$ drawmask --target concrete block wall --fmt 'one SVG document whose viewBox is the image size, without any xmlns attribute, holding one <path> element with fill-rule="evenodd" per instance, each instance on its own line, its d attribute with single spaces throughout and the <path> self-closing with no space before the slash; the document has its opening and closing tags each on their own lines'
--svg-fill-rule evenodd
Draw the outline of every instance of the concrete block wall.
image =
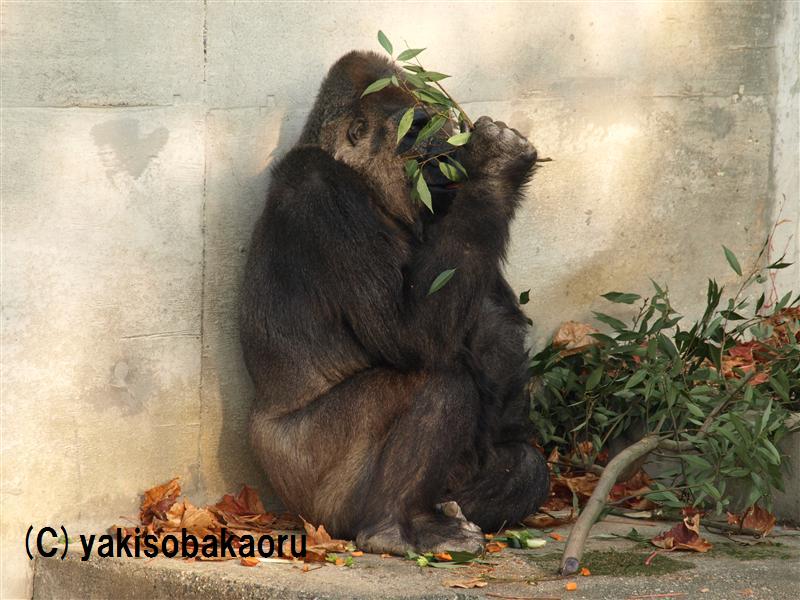
<svg viewBox="0 0 800 600">
<path fill-rule="evenodd" d="M 798 257 L 798 5 L 790 2 L 712 3 L 547 4 L 122 2 L 3 2 L 1 34 L 2 270 L 2 520 L 0 524 L 3 597 L 28 597 L 32 580 L 21 542 L 28 525 L 63 524 L 73 530 L 102 528 L 136 511 L 140 491 L 178 474 L 195 501 L 211 500 L 246 483 L 267 489 L 249 453 L 244 432 L 252 390 L 241 361 L 236 328 L 237 293 L 250 232 L 269 183 L 268 165 L 294 144 L 326 67 L 351 48 L 379 49 L 374 35 L 383 28 L 396 45 L 427 46 L 423 63 L 454 76 L 447 87 L 474 117 L 485 113 L 508 122 L 533 138 L 542 155 L 554 158 L 541 169 L 514 226 L 507 273 L 517 291 L 531 288 L 532 344 L 541 344 L 563 319 L 586 319 L 604 303 L 597 296 L 609 290 L 646 291 L 650 277 L 669 283 L 679 305 L 690 315 L 703 303 L 706 276 L 734 283 L 719 246 L 724 242 L 745 262 L 753 258 L 776 214 L 777 199 L 786 196 L 783 216 L 795 220 L 786 248 Z M 800 270 L 783 272 L 780 286 L 797 286 Z"/>
</svg>

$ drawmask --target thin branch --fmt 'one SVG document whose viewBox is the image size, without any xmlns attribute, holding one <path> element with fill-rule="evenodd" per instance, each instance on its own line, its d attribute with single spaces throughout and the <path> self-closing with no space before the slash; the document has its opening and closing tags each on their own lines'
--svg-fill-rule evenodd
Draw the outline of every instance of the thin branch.
<svg viewBox="0 0 800 600">
<path fill-rule="evenodd" d="M 564 577 L 578 572 L 586 540 L 593 525 L 602 512 L 606 505 L 606 500 L 619 475 L 632 463 L 657 448 L 662 440 L 658 435 L 648 435 L 624 450 L 610 461 L 606 467 L 592 494 L 571 531 L 566 544 L 561 564 L 561 573 Z"/>
</svg>

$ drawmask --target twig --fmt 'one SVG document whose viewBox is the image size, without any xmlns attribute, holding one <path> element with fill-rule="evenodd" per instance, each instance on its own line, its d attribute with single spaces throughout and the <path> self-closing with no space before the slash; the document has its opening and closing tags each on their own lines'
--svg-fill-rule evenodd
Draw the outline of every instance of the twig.
<svg viewBox="0 0 800 600">
<path fill-rule="evenodd" d="M 716 521 L 705 521 L 701 524 L 707 529 L 716 529 L 722 531 L 726 531 L 734 534 L 751 536 L 755 538 L 761 538 L 765 537 L 764 532 L 749 528 L 745 528 L 738 525 L 734 525 L 727 523 Z"/>
<path fill-rule="evenodd" d="M 554 597 L 528 596 L 512 596 L 503 594 L 493 593 L 490 592 L 485 595 L 489 597 L 499 598 L 507 600 L 560 600 L 560 598 Z"/>
<path fill-rule="evenodd" d="M 673 598 L 685 596 L 687 595 L 687 593 L 681 592 L 674 592 L 672 593 L 653 594 L 647 595 L 631 596 L 626 599 L 629 600 L 640 600 L 662 598 Z"/>
<path fill-rule="evenodd" d="M 586 540 L 593 525 L 605 507 L 607 498 L 620 473 L 630 464 L 657 448 L 662 440 L 658 435 L 648 435 L 624 450 L 610 461 L 606 467 L 592 494 L 571 531 L 565 547 L 561 565 L 561 573 L 564 577 L 578 572 Z"/>
</svg>

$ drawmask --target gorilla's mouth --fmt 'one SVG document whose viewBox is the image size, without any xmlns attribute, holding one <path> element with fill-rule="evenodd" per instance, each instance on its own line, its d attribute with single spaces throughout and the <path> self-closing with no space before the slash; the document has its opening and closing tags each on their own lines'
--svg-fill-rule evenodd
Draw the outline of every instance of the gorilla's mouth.
<svg viewBox="0 0 800 600">
<path fill-rule="evenodd" d="M 415 108 L 414 118 L 410 129 L 398 145 L 397 152 L 401 155 L 413 155 L 422 168 L 423 176 L 432 192 L 442 192 L 458 189 L 458 184 L 447 178 L 439 168 L 439 161 L 437 157 L 445 153 L 453 153 L 453 147 L 446 142 L 449 136 L 453 134 L 452 127 L 447 124 L 435 134 L 419 144 L 415 145 L 416 140 L 420 132 L 430 120 L 430 115 L 423 108 Z"/>
</svg>

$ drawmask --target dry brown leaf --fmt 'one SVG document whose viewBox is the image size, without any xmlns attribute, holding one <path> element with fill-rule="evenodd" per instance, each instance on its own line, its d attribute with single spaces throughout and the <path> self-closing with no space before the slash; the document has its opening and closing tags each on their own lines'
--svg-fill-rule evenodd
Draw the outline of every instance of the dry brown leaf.
<svg viewBox="0 0 800 600">
<path fill-rule="evenodd" d="M 745 528 L 755 530 L 767 536 L 776 524 L 776 516 L 757 504 L 745 510 L 741 515 L 728 513 L 727 521 L 730 524 Z"/>
<path fill-rule="evenodd" d="M 148 489 L 144 494 L 140 509 L 140 521 L 145 525 L 151 523 L 154 517 L 163 518 L 181 494 L 180 478 L 177 477 L 164 484 Z"/>
<path fill-rule="evenodd" d="M 676 524 L 673 528 L 658 535 L 651 539 L 652 544 L 667 551 L 678 550 L 686 550 L 704 553 L 711 549 L 713 545 L 699 535 L 700 520 L 700 514 L 692 511 L 686 515 L 681 523 Z"/>
<path fill-rule="evenodd" d="M 347 549 L 347 542 L 343 540 L 333 539 L 325 529 L 324 525 L 321 525 L 317 528 L 305 521 L 303 521 L 307 537 L 307 543 L 309 547 L 320 549 L 324 549 L 333 552 L 345 552 Z"/>
<path fill-rule="evenodd" d="M 232 515 L 249 515 L 265 513 L 265 509 L 258 496 L 256 490 L 244 484 L 241 490 L 236 496 L 226 493 L 223 498 L 213 507 Z"/>
<path fill-rule="evenodd" d="M 307 548 L 305 558 L 304 556 L 304 561 L 309 563 L 316 562 L 320 562 L 324 563 L 326 561 L 327 553 L 326 549 Z"/>
<path fill-rule="evenodd" d="M 647 498 L 645 494 L 653 491 L 650 485 L 651 480 L 644 470 L 641 470 L 632 477 L 626 481 L 614 485 L 609 495 L 609 500 L 617 503 L 625 499 L 620 505 L 639 511 L 656 509 L 656 504 Z"/>
<path fill-rule="evenodd" d="M 442 582 L 445 587 L 460 588 L 465 589 L 482 588 L 486 586 L 487 582 L 479 578 L 473 578 L 471 579 L 456 579 L 446 580 Z"/>
<path fill-rule="evenodd" d="M 561 356 L 567 356 L 581 352 L 600 342 L 589 334 L 599 333 L 599 330 L 587 324 L 574 321 L 568 321 L 561 324 L 552 339 L 552 345 L 561 347 Z"/>
<path fill-rule="evenodd" d="M 576 518 L 574 511 L 570 510 L 569 514 L 563 517 L 546 513 L 538 513 L 527 517 L 522 521 L 526 526 L 541 529 L 556 527 L 573 522 Z"/>
</svg>

